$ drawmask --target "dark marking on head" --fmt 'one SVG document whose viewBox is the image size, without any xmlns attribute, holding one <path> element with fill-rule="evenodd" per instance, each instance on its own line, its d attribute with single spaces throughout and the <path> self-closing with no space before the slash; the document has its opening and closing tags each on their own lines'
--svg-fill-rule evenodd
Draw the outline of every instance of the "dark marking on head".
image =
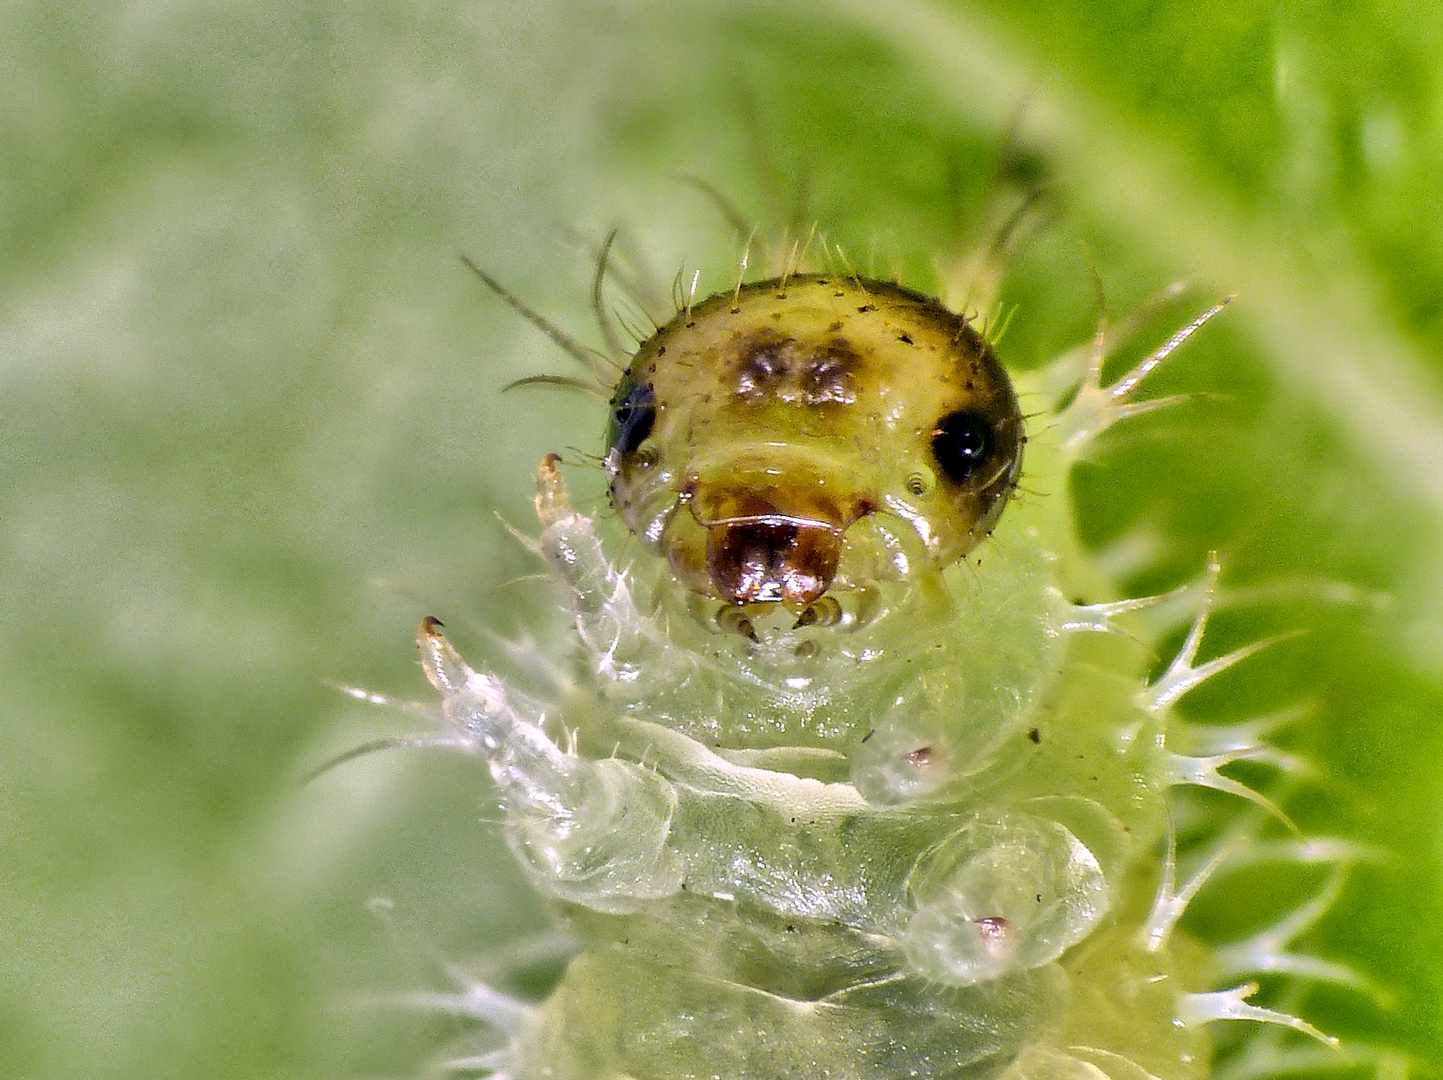
<svg viewBox="0 0 1443 1080">
<path fill-rule="evenodd" d="M 770 330 L 764 330 L 740 341 L 734 353 L 735 391 L 739 397 L 757 402 L 772 400 L 808 406 L 853 403 L 857 398 L 856 383 L 863 360 L 844 337 L 836 336 L 822 343 L 803 342 Z"/>
<path fill-rule="evenodd" d="M 758 335 L 759 340 L 750 348 L 742 353 L 737 372 L 736 391 L 743 397 L 761 397 L 775 393 L 775 387 L 791 373 L 792 365 L 786 350 L 787 342 L 778 335 Z"/>
</svg>

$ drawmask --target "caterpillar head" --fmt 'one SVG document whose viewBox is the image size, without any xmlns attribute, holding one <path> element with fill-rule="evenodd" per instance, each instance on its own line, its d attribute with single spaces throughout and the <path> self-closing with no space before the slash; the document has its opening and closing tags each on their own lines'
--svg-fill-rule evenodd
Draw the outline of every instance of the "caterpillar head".
<svg viewBox="0 0 1443 1080">
<path fill-rule="evenodd" d="M 608 459 L 612 501 L 620 516 L 649 549 L 665 556 L 677 578 L 695 593 L 732 605 L 779 605 L 803 616 L 822 598 L 888 580 L 915 584 L 959 559 L 989 532 L 1017 483 L 1024 440 L 1021 414 L 1008 377 L 982 335 L 940 303 L 894 284 L 830 275 L 805 275 L 750 284 L 684 311 L 641 345 L 613 397 Z"/>
</svg>

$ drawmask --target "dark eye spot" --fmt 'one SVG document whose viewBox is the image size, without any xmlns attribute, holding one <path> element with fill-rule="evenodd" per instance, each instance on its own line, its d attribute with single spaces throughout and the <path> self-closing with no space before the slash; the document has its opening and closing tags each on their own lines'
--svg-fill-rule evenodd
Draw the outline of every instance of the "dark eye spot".
<svg viewBox="0 0 1443 1080">
<path fill-rule="evenodd" d="M 960 409 L 943 417 L 937 424 L 932 435 L 932 449 L 940 468 L 953 482 L 965 483 L 986 459 L 992 447 L 992 435 L 989 422 L 982 414 Z"/>
<path fill-rule="evenodd" d="M 635 382 L 627 375 L 618 386 L 613 401 L 609 437 L 610 446 L 623 455 L 633 455 L 650 434 L 656 417 L 655 397 L 651 385 Z"/>
</svg>

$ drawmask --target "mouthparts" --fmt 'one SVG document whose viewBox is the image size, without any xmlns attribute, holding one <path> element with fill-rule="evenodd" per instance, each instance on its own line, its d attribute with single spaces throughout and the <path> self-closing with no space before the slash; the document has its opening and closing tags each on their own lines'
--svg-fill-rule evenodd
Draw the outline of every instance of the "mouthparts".
<svg viewBox="0 0 1443 1080">
<path fill-rule="evenodd" d="M 824 594 L 833 582 L 841 558 L 844 532 L 852 522 L 872 510 L 864 501 L 845 508 L 829 497 L 791 492 L 785 498 L 732 488 L 713 491 L 693 502 L 693 512 L 706 530 L 706 569 L 720 598 L 738 604 L 779 602 L 794 608 L 804 607 Z"/>
</svg>

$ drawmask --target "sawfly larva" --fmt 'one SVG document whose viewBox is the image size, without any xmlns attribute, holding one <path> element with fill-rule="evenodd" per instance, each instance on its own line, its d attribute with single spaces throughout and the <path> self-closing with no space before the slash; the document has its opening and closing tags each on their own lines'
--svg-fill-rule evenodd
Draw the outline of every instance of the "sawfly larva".
<svg viewBox="0 0 1443 1080">
<path fill-rule="evenodd" d="M 1249 1030 L 1229 1051 L 1245 1076 L 1335 1068 L 1341 1051 L 1293 1010 L 1250 1003 L 1257 974 L 1347 982 L 1351 973 L 1289 949 L 1336 894 L 1335 887 L 1255 936 L 1213 948 L 1176 929 L 1183 912 L 1219 866 L 1235 859 L 1347 863 L 1348 849 L 1287 835 L 1251 846 L 1243 834 L 1280 810 L 1226 770 L 1238 760 L 1285 772 L 1294 764 L 1265 743 L 1266 723 L 1188 724 L 1174 709 L 1180 698 L 1266 643 L 1201 660 L 1220 567 L 1200 556 L 1199 580 L 1162 597 L 1119 597 L 1076 538 L 1069 487 L 1074 464 L 1111 426 L 1163 403 L 1139 394 L 1148 375 L 1224 306 L 1208 307 L 1120 377 L 1103 378 L 1110 336 L 1014 383 L 984 330 L 938 301 L 886 280 L 797 269 L 692 303 L 616 363 L 604 464 L 614 516 L 592 517 L 573 508 L 554 455 L 538 469 L 539 550 L 568 594 L 575 620 L 576 663 L 548 700 L 537 702 L 465 663 L 430 617 L 418 634 L 423 670 L 443 699 L 450 737 L 488 762 L 512 852 L 578 945 L 549 998 L 528 1004 L 478 981 L 459 987 L 446 1004 L 491 1026 L 494 1045 L 450 1066 L 503 1080 L 962 1080 L 1185 1080 L 1212 1075 L 1218 1023 Z M 1191 787 L 1226 793 L 1238 811 L 1213 820 L 1180 871 L 1172 792 Z M 607 367 L 481 273 L 500 295 L 606 379 Z M 1191 626 L 1174 658 L 1155 674 L 1156 645 L 1179 624 Z"/>
</svg>

